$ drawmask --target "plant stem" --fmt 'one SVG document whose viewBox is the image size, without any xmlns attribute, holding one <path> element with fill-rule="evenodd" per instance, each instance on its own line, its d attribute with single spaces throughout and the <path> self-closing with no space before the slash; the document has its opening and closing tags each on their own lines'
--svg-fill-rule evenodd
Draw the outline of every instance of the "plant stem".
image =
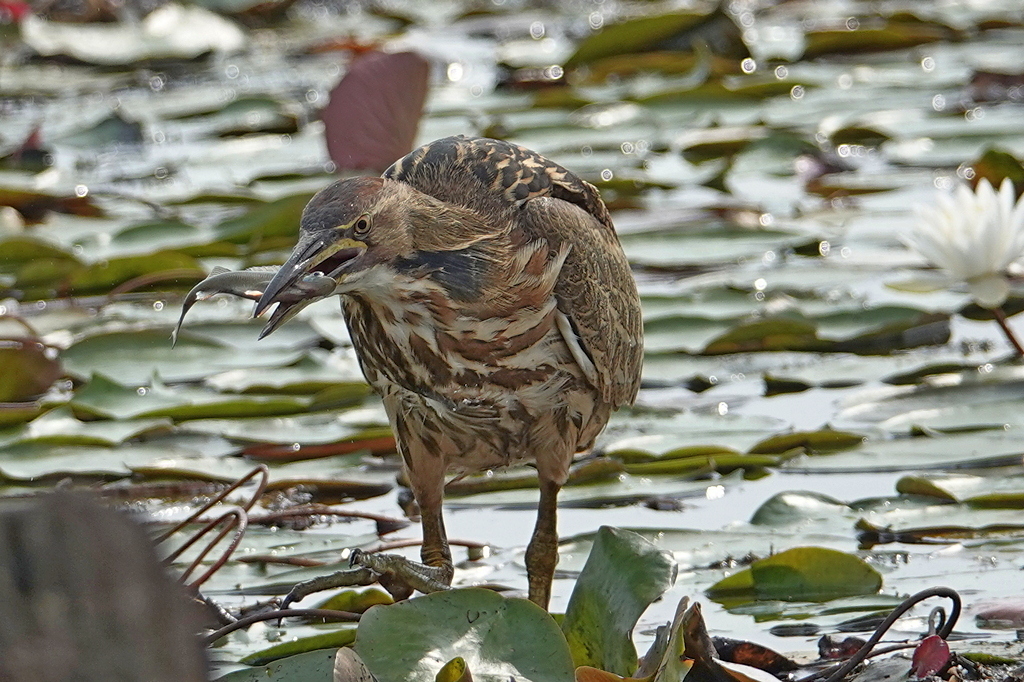
<svg viewBox="0 0 1024 682">
<path fill-rule="evenodd" d="M 1005 313 L 1001 307 L 997 307 L 992 310 L 996 320 L 1007 338 L 1016 351 L 1018 357 L 1024 356 L 1024 349 L 1009 325 Z"/>
</svg>

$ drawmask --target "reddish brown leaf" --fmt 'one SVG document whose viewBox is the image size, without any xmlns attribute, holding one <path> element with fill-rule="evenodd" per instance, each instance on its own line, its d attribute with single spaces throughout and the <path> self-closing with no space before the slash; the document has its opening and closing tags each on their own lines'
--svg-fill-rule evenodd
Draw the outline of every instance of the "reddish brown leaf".
<svg viewBox="0 0 1024 682">
<path fill-rule="evenodd" d="M 428 89 L 429 62 L 414 52 L 390 54 L 371 52 L 352 61 L 348 72 L 331 93 L 330 101 L 322 113 L 329 156 L 340 170 L 357 170 L 381 172 L 412 149 Z"/>
<path fill-rule="evenodd" d="M 932 675 L 942 670 L 948 662 L 950 657 L 950 651 L 946 641 L 937 635 L 930 635 L 921 641 L 915 650 L 912 658 L 911 675 L 916 678 L 924 678 Z"/>
</svg>

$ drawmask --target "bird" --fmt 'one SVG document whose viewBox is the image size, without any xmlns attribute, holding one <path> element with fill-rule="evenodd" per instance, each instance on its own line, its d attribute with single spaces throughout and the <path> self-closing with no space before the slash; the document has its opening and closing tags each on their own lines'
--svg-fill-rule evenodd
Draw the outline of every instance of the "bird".
<svg viewBox="0 0 1024 682">
<path fill-rule="evenodd" d="M 355 352 L 367 382 L 381 396 L 420 516 L 423 540 L 420 563 L 388 554 L 352 553 L 353 572 L 406 595 L 449 588 L 455 571 L 441 512 L 446 478 L 524 462 L 536 466 L 540 493 L 536 523 L 525 554 L 530 600 L 547 609 L 558 554 L 557 497 L 576 453 L 589 452 L 615 409 L 634 403 L 640 386 L 643 340 L 641 308 L 637 286 L 608 211 L 595 186 L 536 152 L 506 141 L 460 135 L 429 142 L 398 160 L 379 177 L 355 177 L 336 181 L 313 196 L 301 215 L 297 245 L 260 296 L 253 313 L 257 317 L 277 302 L 274 320 L 288 319 L 286 307 L 302 304 L 304 279 L 333 279 Z M 286 603 L 328 584 L 326 577 L 295 588 Z M 263 334 L 271 333 L 278 323 L 270 322 Z"/>
</svg>

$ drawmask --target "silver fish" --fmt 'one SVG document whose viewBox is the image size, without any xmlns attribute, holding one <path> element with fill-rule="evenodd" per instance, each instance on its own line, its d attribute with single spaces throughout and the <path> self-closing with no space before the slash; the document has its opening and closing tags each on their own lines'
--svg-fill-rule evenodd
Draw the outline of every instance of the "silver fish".
<svg viewBox="0 0 1024 682">
<path fill-rule="evenodd" d="M 172 334 L 172 348 L 176 340 L 186 314 L 197 301 L 207 299 L 217 294 L 227 294 L 255 301 L 259 300 L 268 284 L 277 273 L 278 267 L 256 267 L 241 271 L 232 271 L 216 265 L 209 276 L 194 287 L 183 300 L 181 314 Z M 273 331 L 307 305 L 327 297 L 334 293 L 337 283 L 330 277 L 314 272 L 295 282 L 278 298 L 279 303 L 258 337 L 262 338 Z"/>
</svg>

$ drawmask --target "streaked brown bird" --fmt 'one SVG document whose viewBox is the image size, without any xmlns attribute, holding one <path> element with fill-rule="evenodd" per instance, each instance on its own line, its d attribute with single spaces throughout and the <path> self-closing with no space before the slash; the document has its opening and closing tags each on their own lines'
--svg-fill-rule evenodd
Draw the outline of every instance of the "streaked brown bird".
<svg viewBox="0 0 1024 682">
<path fill-rule="evenodd" d="M 336 281 L 350 335 L 367 381 L 381 395 L 422 517 L 422 565 L 397 556 L 356 554 L 354 561 L 367 576 L 425 591 L 444 589 L 452 582 L 453 564 L 441 515 L 445 476 L 524 462 L 536 463 L 540 488 L 538 519 L 526 553 L 530 600 L 546 608 L 557 558 L 556 505 L 574 454 L 591 448 L 615 408 L 632 403 L 639 389 L 642 354 L 641 310 L 637 289 L 608 212 L 595 187 L 535 152 L 499 140 L 458 136 L 441 139 L 414 150 L 379 176 L 337 181 L 314 196 L 302 214 L 299 240 L 290 258 L 267 285 L 253 314 L 279 303 L 274 319 L 287 319 L 285 308 L 302 304 L 295 289 L 306 277 L 324 275 Z M 310 590 L 300 589 L 289 598 L 300 598 Z"/>
</svg>

